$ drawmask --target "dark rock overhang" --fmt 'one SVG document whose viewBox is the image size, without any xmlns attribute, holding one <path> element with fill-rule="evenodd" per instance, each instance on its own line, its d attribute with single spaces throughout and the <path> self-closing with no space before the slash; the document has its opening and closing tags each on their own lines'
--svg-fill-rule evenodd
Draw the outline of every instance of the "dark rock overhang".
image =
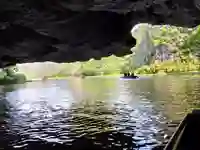
<svg viewBox="0 0 200 150">
<path fill-rule="evenodd" d="M 154 24 L 168 24 L 180 26 L 194 27 L 200 23 L 200 14 L 198 0 L 191 1 L 175 0 L 92 0 L 11 0 L 0 0 L 0 47 L 1 51 L 0 56 L 1 62 L 0 66 L 2 67 L 13 63 L 38 62 L 46 61 L 63 62 L 83 61 L 92 58 L 100 59 L 102 57 L 114 54 L 120 56 L 131 53 L 130 48 L 134 46 L 136 41 L 131 37 L 130 30 L 135 24 L 143 22 Z"/>
</svg>

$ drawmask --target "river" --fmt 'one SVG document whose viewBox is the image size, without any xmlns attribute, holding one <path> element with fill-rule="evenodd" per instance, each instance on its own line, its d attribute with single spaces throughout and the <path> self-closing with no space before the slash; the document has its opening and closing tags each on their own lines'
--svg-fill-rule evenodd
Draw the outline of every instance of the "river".
<svg viewBox="0 0 200 150">
<path fill-rule="evenodd" d="M 178 124 L 189 111 L 193 108 L 198 108 L 200 105 L 200 77 L 183 75 L 181 76 L 145 77 L 137 80 L 123 80 L 118 78 L 112 77 L 99 78 L 97 77 L 81 79 L 82 78 L 72 78 L 60 80 L 53 80 L 29 82 L 25 84 L 17 85 L 1 86 L 0 91 L 0 149 L 35 150 L 39 149 L 58 150 L 99 150 L 103 149 L 112 150 L 150 150 L 162 144 L 166 143 L 175 130 Z"/>
</svg>

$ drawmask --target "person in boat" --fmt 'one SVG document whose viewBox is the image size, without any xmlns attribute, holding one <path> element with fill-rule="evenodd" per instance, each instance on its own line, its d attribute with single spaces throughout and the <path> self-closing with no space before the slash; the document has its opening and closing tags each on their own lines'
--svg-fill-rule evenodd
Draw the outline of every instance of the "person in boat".
<svg viewBox="0 0 200 150">
<path fill-rule="evenodd" d="M 134 73 L 131 73 L 130 77 L 131 76 L 133 78 L 137 78 L 137 75 L 136 77 Z"/>
<path fill-rule="evenodd" d="M 125 71 L 124 76 L 125 77 L 129 77 L 130 75 L 130 73 L 126 73 Z"/>
<path fill-rule="evenodd" d="M 138 76 L 137 76 L 133 73 L 131 73 L 127 72 L 129 73 L 124 73 L 124 77 L 133 78 L 138 78 Z"/>
</svg>

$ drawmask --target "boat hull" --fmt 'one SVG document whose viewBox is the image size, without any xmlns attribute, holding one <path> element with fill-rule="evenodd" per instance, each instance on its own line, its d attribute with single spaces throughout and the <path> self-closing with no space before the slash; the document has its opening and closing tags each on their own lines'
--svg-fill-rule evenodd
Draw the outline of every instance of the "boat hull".
<svg viewBox="0 0 200 150">
<path fill-rule="evenodd" d="M 200 150 L 200 114 L 200 110 L 194 110 L 193 112 L 188 114 L 179 125 L 176 131 L 173 135 L 172 137 L 164 149 L 165 150 Z"/>
</svg>

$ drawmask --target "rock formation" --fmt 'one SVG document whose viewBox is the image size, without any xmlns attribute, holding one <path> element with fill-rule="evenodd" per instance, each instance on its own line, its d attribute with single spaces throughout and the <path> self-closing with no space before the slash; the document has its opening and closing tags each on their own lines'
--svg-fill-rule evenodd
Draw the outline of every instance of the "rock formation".
<svg viewBox="0 0 200 150">
<path fill-rule="evenodd" d="M 137 43 L 135 47 L 132 48 L 133 54 L 132 60 L 132 64 L 133 68 L 131 69 L 135 69 L 141 67 L 141 66 L 149 64 L 151 61 L 156 52 L 156 50 L 152 39 L 152 26 L 149 24 L 136 24 L 131 31 L 132 35 L 136 40 L 137 38 Z"/>
<path fill-rule="evenodd" d="M 198 0 L 182 1 L 184 0 L 67 0 L 0 0 L 0 56 L 1 61 L 0 66 L 1 67 L 17 63 L 50 61 L 59 62 L 70 62 L 84 60 L 91 58 L 99 59 L 103 56 L 108 56 L 112 54 L 119 56 L 131 53 L 130 48 L 134 46 L 136 41 L 131 36 L 130 32 L 132 27 L 139 22 L 147 22 L 153 24 L 170 24 L 182 26 L 196 26 L 200 21 L 200 17 Z"/>
</svg>

